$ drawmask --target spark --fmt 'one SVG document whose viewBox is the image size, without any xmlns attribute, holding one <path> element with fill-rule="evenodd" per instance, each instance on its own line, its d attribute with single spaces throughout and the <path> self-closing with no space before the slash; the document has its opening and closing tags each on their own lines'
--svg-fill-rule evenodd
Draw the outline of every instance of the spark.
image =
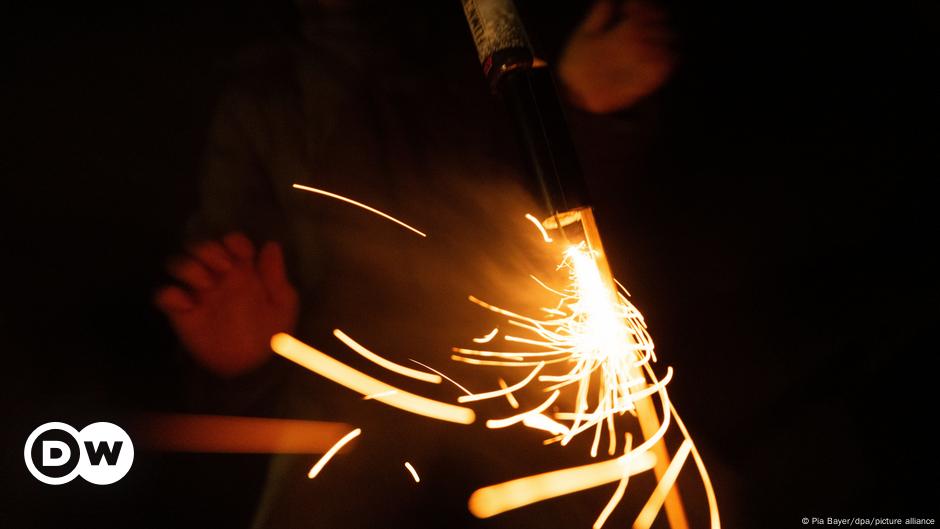
<svg viewBox="0 0 940 529">
<path fill-rule="evenodd" d="M 525 351 L 507 351 L 454 348 L 453 360 L 481 366 L 535 367 L 523 381 L 510 387 L 500 378 L 500 390 L 480 393 L 481 397 L 509 395 L 536 382 L 553 395 L 535 409 L 503 419 L 487 420 L 486 427 L 495 428 L 519 424 L 553 434 L 542 443 L 567 445 L 579 434 L 591 432 L 590 456 L 597 457 L 606 432 L 606 452 L 610 455 L 617 453 L 619 420 L 621 416 L 635 417 L 644 440 L 634 447 L 632 434 L 623 435 L 623 458 L 649 457 L 658 485 L 648 503 L 657 513 L 664 505 L 670 528 L 677 529 L 689 527 L 675 483 L 675 475 L 690 452 L 694 457 L 706 491 L 713 529 L 720 529 L 714 492 L 701 459 L 685 427 L 672 419 L 675 411 L 665 387 L 673 377 L 672 367 L 667 368 L 665 376 L 658 380 L 650 364 L 657 361 L 654 346 L 642 314 L 630 301 L 627 289 L 612 277 L 592 212 L 588 207 L 563 213 L 541 223 L 529 214 L 527 218 L 541 228 L 560 229 L 566 226 L 565 241 L 575 241 L 562 251 L 557 270 L 568 276 L 565 286 L 555 287 L 534 276 L 530 276 L 540 287 L 557 298 L 557 303 L 541 309 L 542 315 L 533 317 L 499 307 L 470 295 L 470 301 L 507 319 L 507 323 L 520 332 L 503 336 L 505 341 L 525 346 Z M 519 503 L 505 509 L 491 507 L 503 500 L 492 497 L 493 488 L 478 490 L 471 499 L 471 510 L 477 515 L 502 512 L 531 502 Z M 600 529 L 623 497 L 630 473 L 622 473 L 605 481 L 619 481 L 618 487 L 595 522 L 594 529 Z M 672 422 L 678 423 L 684 439 L 674 462 L 670 460 L 664 437 Z M 560 410 L 544 413 L 561 392 L 572 393 Z M 662 414 L 658 415 L 653 400 L 654 395 L 662 403 Z M 528 483 L 535 476 L 504 483 Z M 574 226 L 577 222 L 582 230 L 579 238 Z M 478 399 L 473 397 L 462 397 L 461 403 Z"/>
<path fill-rule="evenodd" d="M 415 482 L 418 483 L 420 482 L 420 478 L 418 474 L 414 468 L 411 463 L 406 461 L 404 465 L 411 474 Z"/>
<path fill-rule="evenodd" d="M 552 243 L 553 239 L 549 236 L 545 228 L 539 220 L 528 212 L 525 216 L 525 218 L 532 222 L 538 229 L 545 243 Z"/>
<path fill-rule="evenodd" d="M 633 529 L 647 529 L 651 526 L 657 515 L 668 493 L 671 489 L 691 449 L 691 444 L 689 440 L 685 440 L 680 446 L 676 453 L 665 474 L 659 481 L 653 493 L 641 510 L 634 523 Z"/>
<path fill-rule="evenodd" d="M 634 475 L 651 469 L 655 463 L 655 456 L 648 452 L 641 453 L 631 452 L 630 454 L 611 460 L 524 477 L 479 489 L 471 495 L 468 504 L 471 513 L 480 518 L 486 518 L 537 502 L 569 494 L 621 480 L 624 473 Z"/>
<path fill-rule="evenodd" d="M 272 337 L 271 346 L 276 353 L 314 372 L 363 395 L 372 395 L 375 400 L 409 412 L 441 420 L 463 424 L 472 424 L 475 419 L 475 413 L 471 409 L 433 400 L 401 390 L 358 371 L 285 333 L 278 333 Z M 380 396 L 378 394 L 396 391 Z"/>
<path fill-rule="evenodd" d="M 320 189 L 294 183 L 292 187 L 296 189 L 302 190 L 330 197 L 345 202 L 369 211 L 395 223 L 423 237 L 428 237 L 425 233 L 383 212 L 372 207 L 352 199 Z"/>
<path fill-rule="evenodd" d="M 558 308 L 549 310 L 547 319 L 530 318 L 498 307 L 471 296 L 471 301 L 487 309 L 507 317 L 511 326 L 527 331 L 530 336 L 507 335 L 504 340 L 530 346 L 530 351 L 506 352 L 455 348 L 454 360 L 477 365 L 490 365 L 515 367 L 534 366 L 540 371 L 548 365 L 569 364 L 567 371 L 557 374 L 538 376 L 539 382 L 555 382 L 545 391 L 555 391 L 572 385 L 576 397 L 573 410 L 554 414 L 555 420 L 570 420 L 561 441 L 564 446 L 580 433 L 595 427 L 592 454 L 596 454 L 602 430 L 606 428 L 610 442 L 607 451 L 613 454 L 616 449 L 614 416 L 636 410 L 637 402 L 656 392 L 670 380 L 671 371 L 661 383 L 647 387 L 640 368 L 653 359 L 653 344 L 646 330 L 642 316 L 629 301 L 619 298 L 604 277 L 598 262 L 598 251 L 583 243 L 571 246 L 564 251 L 560 270 L 567 271 L 569 286 L 558 291 L 539 281 L 542 287 L 560 297 Z M 513 385 L 511 391 L 519 391 L 533 380 L 527 377 L 524 383 Z M 503 394 L 504 389 L 479 394 L 489 397 Z M 545 426 L 544 420 L 530 419 L 530 423 Z M 469 402 L 481 397 L 461 397 L 461 402 Z M 598 395 L 593 405 L 590 400 L 591 395 Z M 503 424 L 503 419 L 486 423 Z M 523 422 L 524 417 L 516 416 L 520 419 L 511 423 Z"/>
<path fill-rule="evenodd" d="M 544 362 L 540 362 L 532 371 L 528 376 L 518 383 L 508 387 L 503 387 L 502 389 L 484 393 L 462 396 L 458 398 L 458 402 L 462 403 L 487 399 L 509 394 L 526 386 L 538 373 L 544 366 Z M 506 385 L 504 381 L 502 385 Z"/>
<path fill-rule="evenodd" d="M 468 395 L 473 394 L 468 389 L 461 385 L 451 378 L 439 371 L 433 368 L 414 359 L 410 359 L 411 361 L 428 369 L 439 375 L 450 382 L 463 391 Z"/>
<path fill-rule="evenodd" d="M 396 394 L 398 390 L 392 390 L 386 391 L 374 394 L 367 395 L 363 397 L 363 400 L 370 400 L 382 397 L 389 396 Z"/>
<path fill-rule="evenodd" d="M 497 334 L 499 329 L 497 328 L 492 329 L 488 334 L 483 337 L 479 338 L 473 338 L 472 342 L 473 341 L 476 343 L 482 344 L 490 342 Z"/>
<path fill-rule="evenodd" d="M 511 391 L 504 394 L 511 407 L 517 409 L 521 406 Z M 499 386 L 505 390 L 509 388 L 503 378 L 499 378 L 498 381 Z"/>
<path fill-rule="evenodd" d="M 333 335 L 353 350 L 369 360 L 389 370 L 408 377 L 427 382 L 436 384 L 440 384 L 442 379 L 439 375 L 427 373 L 409 368 L 390 361 L 376 354 L 362 346 L 342 331 L 334 328 Z"/>
<path fill-rule="evenodd" d="M 621 501 L 626 489 L 630 476 L 626 469 L 625 470 L 617 488 L 606 506 L 593 524 L 592 529 L 601 529 L 603 525 L 620 501 Z M 628 432 L 625 436 L 625 444 L 624 453 L 627 454 L 630 452 L 632 444 L 632 435 Z"/>
<path fill-rule="evenodd" d="M 315 478 L 324 467 L 337 452 L 346 444 L 361 434 L 361 428 L 356 428 L 348 433 L 331 447 L 311 468 L 308 473 L 308 478 L 311 479 Z"/>
<path fill-rule="evenodd" d="M 543 414 L 529 414 L 522 421 L 525 426 L 546 431 L 555 435 L 566 435 L 570 430 L 565 426 L 555 421 Z"/>
<path fill-rule="evenodd" d="M 520 422 L 524 421 L 526 417 L 533 415 L 540 414 L 546 409 L 557 399 L 560 394 L 560 390 L 556 390 L 549 398 L 537 407 L 528 411 L 517 415 L 502 419 L 493 419 L 487 420 L 486 425 L 488 428 L 495 429 L 507 427 Z"/>
</svg>

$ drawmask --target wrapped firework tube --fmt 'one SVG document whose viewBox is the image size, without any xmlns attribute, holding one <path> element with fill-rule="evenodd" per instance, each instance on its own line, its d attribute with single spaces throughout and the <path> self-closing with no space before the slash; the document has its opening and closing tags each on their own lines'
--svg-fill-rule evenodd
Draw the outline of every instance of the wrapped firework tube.
<svg viewBox="0 0 940 529">
<path fill-rule="evenodd" d="M 545 211 L 541 218 L 556 226 L 567 224 L 564 213 L 590 206 L 586 187 L 560 102 L 549 68 L 533 67 L 533 55 L 521 20 L 511 0 L 462 0 L 464 11 L 474 39 L 483 70 L 493 92 L 504 102 L 515 125 L 531 176 L 545 202 Z"/>
</svg>

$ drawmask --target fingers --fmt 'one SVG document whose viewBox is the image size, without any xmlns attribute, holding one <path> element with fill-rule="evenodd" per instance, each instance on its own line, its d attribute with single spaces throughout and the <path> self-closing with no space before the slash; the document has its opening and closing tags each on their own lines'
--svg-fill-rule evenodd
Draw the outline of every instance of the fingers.
<svg viewBox="0 0 940 529">
<path fill-rule="evenodd" d="M 287 277 L 282 248 L 277 242 L 267 242 L 262 247 L 258 258 L 257 269 L 262 283 L 273 301 L 278 304 L 290 304 L 296 302 L 296 292 Z"/>
<path fill-rule="evenodd" d="M 205 241 L 191 245 L 189 249 L 189 255 L 177 257 L 171 261 L 167 268 L 170 275 L 181 282 L 185 286 L 194 291 L 202 291 L 210 289 L 216 284 L 219 278 L 229 272 L 238 264 L 253 266 L 254 248 L 250 240 L 241 233 L 234 232 L 225 236 L 221 242 L 215 241 Z"/>
<path fill-rule="evenodd" d="M 233 257 L 220 242 L 214 241 L 204 241 L 190 247 L 189 253 L 207 267 L 213 272 L 219 274 L 223 274 L 229 271 L 233 268 Z"/>
<path fill-rule="evenodd" d="M 156 306 L 166 314 L 179 314 L 191 311 L 196 305 L 192 297 L 179 287 L 172 286 L 159 289 L 154 297 L 154 302 Z"/>
<path fill-rule="evenodd" d="M 255 253 L 254 245 L 245 235 L 239 232 L 232 232 L 223 237 L 223 242 L 225 249 L 238 260 L 250 262 L 253 260 Z"/>
<path fill-rule="evenodd" d="M 168 270 L 169 274 L 191 289 L 196 290 L 206 290 L 210 288 L 215 284 L 215 280 L 209 268 L 200 261 L 189 257 L 180 257 L 173 260 L 168 266 Z"/>
</svg>

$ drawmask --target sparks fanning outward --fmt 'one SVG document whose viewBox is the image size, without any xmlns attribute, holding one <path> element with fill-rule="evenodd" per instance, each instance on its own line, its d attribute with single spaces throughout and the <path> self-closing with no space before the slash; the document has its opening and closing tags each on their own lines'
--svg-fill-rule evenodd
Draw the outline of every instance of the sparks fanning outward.
<svg viewBox="0 0 940 529">
<path fill-rule="evenodd" d="M 500 332 L 499 326 L 472 342 L 487 349 L 454 348 L 454 360 L 476 365 L 526 368 L 528 372 L 519 382 L 509 385 L 499 377 L 499 389 L 473 395 L 441 372 L 419 363 L 435 374 L 414 370 L 384 359 L 336 329 L 335 336 L 357 352 L 386 369 L 426 382 L 439 383 L 444 377 L 468 393 L 458 398 L 459 404 L 503 396 L 514 409 L 522 407 L 513 394 L 537 382 L 550 395 L 539 404 L 506 418 L 486 420 L 489 428 L 507 428 L 518 424 L 551 433 L 545 444 L 559 442 L 563 446 L 583 432 L 594 431 L 590 454 L 596 458 L 605 429 L 607 433 L 607 453 L 612 456 L 618 452 L 618 420 L 635 416 L 644 440 L 634 446 L 632 433 L 626 433 L 621 456 L 602 462 L 530 476 L 478 489 L 467 504 L 474 515 L 485 518 L 535 502 L 618 481 L 617 488 L 592 527 L 599 529 L 623 497 L 631 475 L 652 469 L 658 483 L 635 520 L 634 529 L 648 529 L 663 507 L 671 529 L 683 529 L 689 527 L 675 482 L 689 454 L 695 462 L 705 490 L 712 529 L 721 528 L 715 494 L 702 459 L 665 390 L 674 373 L 670 367 L 660 381 L 650 365 L 656 361 L 653 344 L 641 314 L 626 297 L 628 293 L 612 278 L 591 209 L 584 208 L 551 217 L 540 223 L 532 214 L 525 217 L 536 225 L 545 244 L 564 244 L 558 269 L 567 272 L 567 285 L 556 290 L 533 276 L 533 280 L 557 297 L 556 305 L 542 308 L 543 316 L 531 317 L 502 309 L 471 296 L 469 300 L 508 319 L 508 324 L 515 332 L 502 335 L 505 341 L 521 345 L 526 351 L 499 351 L 491 345 Z M 476 419 L 472 410 L 407 393 L 353 369 L 287 335 L 279 334 L 272 339 L 273 351 L 313 371 L 362 393 L 365 399 L 380 401 L 407 411 L 446 421 L 468 424 Z M 343 200 L 384 217 L 424 236 L 421 232 L 384 213 L 350 199 L 297 184 L 293 187 Z M 664 436 L 674 422 L 684 439 L 671 462 L 666 448 Z M 313 478 L 340 446 L 360 433 L 358 429 L 350 433 L 309 471 Z M 562 394 L 574 392 L 573 410 L 557 410 Z M 654 408 L 653 395 L 661 402 L 662 421 Z M 408 462 L 404 464 L 417 483 L 419 476 Z M 547 230 L 557 230 L 559 237 L 552 238 Z"/>
<path fill-rule="evenodd" d="M 501 389 L 459 398 L 464 402 L 511 395 L 538 380 L 549 397 L 533 409 L 507 418 L 486 421 L 491 429 L 519 424 L 551 433 L 545 444 L 559 442 L 566 446 L 576 435 L 593 430 L 590 455 L 596 457 L 605 429 L 607 433 L 607 453 L 612 456 L 618 452 L 618 421 L 625 415 L 635 416 L 645 439 L 634 448 L 628 432 L 622 456 L 615 460 L 624 470 L 607 474 L 596 471 L 588 473 L 587 486 L 596 486 L 620 480 L 616 492 L 593 525 L 599 529 L 624 495 L 631 465 L 643 458 L 649 459 L 659 484 L 636 520 L 633 528 L 649 528 L 663 504 L 672 529 L 689 526 L 674 481 L 688 454 L 692 453 L 706 489 L 712 529 L 720 527 L 715 495 L 701 459 L 668 397 L 666 386 L 673 374 L 671 367 L 659 381 L 650 365 L 656 361 L 654 346 L 642 315 L 627 297 L 628 293 L 611 276 L 591 209 L 585 208 L 536 224 L 545 243 L 565 241 L 558 269 L 566 272 L 567 285 L 556 289 L 532 276 L 533 280 L 558 298 L 555 306 L 543 307 L 540 317 L 530 317 L 495 306 L 470 296 L 472 302 L 507 318 L 513 332 L 504 334 L 503 340 L 521 346 L 525 351 L 500 351 L 495 348 L 455 348 L 454 360 L 482 366 L 509 366 L 530 370 L 520 382 L 509 387 L 500 379 Z M 573 491 L 562 484 L 556 472 L 518 479 L 479 490 L 469 502 L 472 513 L 485 517 Z M 671 463 L 663 438 L 673 418 L 686 438 Z M 574 393 L 573 409 L 545 413 L 563 391 Z M 658 418 L 651 398 L 656 395 L 662 403 L 662 423 Z M 474 339 L 477 344 L 493 344 L 495 329 L 484 340 Z M 559 230 L 560 237 L 550 237 L 546 229 Z"/>
<path fill-rule="evenodd" d="M 471 301 L 509 318 L 509 324 L 530 336 L 507 334 L 503 340 L 529 345 L 533 352 L 501 352 L 489 350 L 455 348 L 454 360 L 480 365 L 535 366 L 520 385 L 479 395 L 472 399 L 461 397 L 461 402 L 499 396 L 519 389 L 534 379 L 536 374 L 547 364 L 562 364 L 570 367 L 566 372 L 556 375 L 543 374 L 537 377 L 538 382 L 550 383 L 545 391 L 555 391 L 571 387 L 577 394 L 574 411 L 554 413 L 554 419 L 571 422 L 570 426 L 553 439 L 565 445 L 577 434 L 592 428 L 598 431 L 606 425 L 609 435 L 608 454 L 615 455 L 617 447 L 617 436 L 613 418 L 635 409 L 634 402 L 660 390 L 671 379 L 671 371 L 657 384 L 648 387 L 641 369 L 651 360 L 655 360 L 653 347 L 641 315 L 626 297 L 607 288 L 595 263 L 597 254 L 583 242 L 565 249 L 561 267 L 569 271 L 570 285 L 562 291 L 555 291 L 560 298 L 557 306 L 543 309 L 548 317 L 539 319 L 523 316 L 494 306 L 472 297 Z M 596 457 L 600 435 L 596 435 L 591 454 Z M 596 372 L 598 388 L 592 392 L 591 386 Z"/>
</svg>

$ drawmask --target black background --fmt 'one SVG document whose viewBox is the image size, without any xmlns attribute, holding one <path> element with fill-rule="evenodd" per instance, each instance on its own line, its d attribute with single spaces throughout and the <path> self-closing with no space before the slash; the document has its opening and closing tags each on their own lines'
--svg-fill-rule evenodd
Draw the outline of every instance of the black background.
<svg viewBox="0 0 940 529">
<path fill-rule="evenodd" d="M 635 125 L 611 136 L 578 129 L 580 145 L 616 273 L 630 278 L 631 292 L 650 323 L 659 351 L 684 377 L 671 390 L 711 468 L 730 527 L 795 527 L 804 515 L 937 516 L 936 445 L 932 440 L 935 337 L 935 195 L 927 187 L 938 171 L 936 123 L 931 111 L 938 93 L 928 80 L 937 64 L 937 7 L 923 3 L 674 2 L 669 4 L 680 40 L 681 66 L 667 87 L 626 117 Z M 288 27 L 292 6 L 260 2 L 194 3 L 149 2 L 113 9 L 88 6 L 17 8 L 5 22 L 14 53 L 5 84 L 3 263 L 3 402 L 11 448 L 2 455 L 4 484 L 1 526 L 105 525 L 114 512 L 135 525 L 246 526 L 258 485 L 254 474 L 234 476 L 228 456 L 141 457 L 120 487 L 45 487 L 29 477 L 22 461 L 22 442 L 36 425 L 64 419 L 77 427 L 132 409 L 178 409 L 173 397 L 183 359 L 173 354 L 173 335 L 149 301 L 167 255 L 176 250 L 183 224 L 195 205 L 194 177 L 214 101 L 223 84 L 220 65 L 245 46 L 277 36 Z M 553 7 L 527 2 L 542 45 L 549 57 L 586 7 L 582 1 Z M 610 164 L 613 149 L 637 151 L 630 174 Z M 264 459 L 245 457 L 245 468 L 260 470 Z"/>
</svg>

